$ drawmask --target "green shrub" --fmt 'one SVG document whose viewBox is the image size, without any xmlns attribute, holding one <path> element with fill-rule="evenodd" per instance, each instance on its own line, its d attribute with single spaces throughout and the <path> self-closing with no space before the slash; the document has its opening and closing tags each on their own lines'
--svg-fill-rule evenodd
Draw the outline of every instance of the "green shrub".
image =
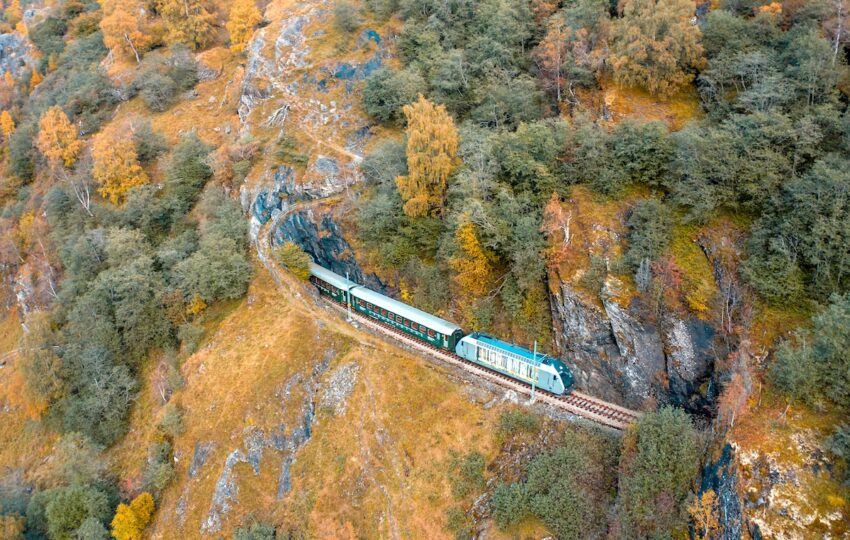
<svg viewBox="0 0 850 540">
<path fill-rule="evenodd" d="M 633 271 L 637 271 L 647 261 L 651 262 L 659 258 L 670 244 L 672 237 L 672 217 L 670 212 L 663 203 L 655 199 L 644 199 L 635 204 L 627 220 L 629 246 L 624 257 L 625 262 Z"/>
<path fill-rule="evenodd" d="M 448 509 L 446 513 L 447 528 L 454 533 L 455 540 L 472 540 L 474 537 L 474 529 L 473 522 L 464 510 L 460 507 L 455 506 Z"/>
<path fill-rule="evenodd" d="M 617 516 L 622 529 L 642 538 L 675 537 L 681 534 L 687 534 L 687 516 L 686 501 L 699 470 L 699 452 L 696 432 L 689 416 L 683 410 L 666 407 L 656 412 L 644 414 L 627 434 L 623 442 L 623 451 L 620 461 Z"/>
<path fill-rule="evenodd" d="M 167 142 L 162 134 L 153 130 L 151 123 L 147 120 L 143 120 L 136 125 L 133 135 L 137 156 L 140 162 L 144 164 L 152 162 L 169 148 Z"/>
<path fill-rule="evenodd" d="M 170 484 L 174 476 L 173 451 L 172 444 L 167 441 L 162 441 L 153 443 L 148 450 L 148 455 L 146 464 L 143 474 L 143 478 L 145 485 L 145 490 L 156 495 L 161 494 L 164 489 Z"/>
<path fill-rule="evenodd" d="M 520 483 L 514 484 L 501 484 L 497 486 L 491 498 L 490 505 L 495 520 L 499 528 L 505 529 L 515 525 L 527 517 L 530 513 L 528 497 L 528 493 L 524 485 Z"/>
<path fill-rule="evenodd" d="M 502 440 L 519 433 L 534 433 L 538 432 L 540 428 L 539 419 L 535 414 L 519 408 L 513 408 L 503 412 L 500 416 L 497 431 L 497 436 Z"/>
<path fill-rule="evenodd" d="M 191 323 L 183 323 L 178 330 L 178 338 L 183 346 L 185 353 L 189 355 L 193 354 L 197 351 L 206 330 L 202 326 Z"/>
<path fill-rule="evenodd" d="M 61 19 L 50 16 L 40 23 L 36 25 L 29 30 L 29 36 L 43 54 L 45 58 L 62 53 L 65 48 L 64 34 L 67 32 L 67 24 Z"/>
<path fill-rule="evenodd" d="M 309 160 L 309 155 L 300 151 L 299 143 L 292 137 L 284 135 L 277 142 L 277 148 L 275 152 L 275 156 L 280 163 L 296 166 L 305 167 Z"/>
<path fill-rule="evenodd" d="M 185 431 L 184 410 L 180 405 L 170 402 L 164 408 L 163 414 L 158 426 L 163 433 L 172 438 L 180 435 Z"/>
<path fill-rule="evenodd" d="M 274 527 L 270 525 L 260 523 L 252 519 L 252 523 L 244 525 L 234 530 L 232 540 L 275 540 L 277 536 Z"/>
<path fill-rule="evenodd" d="M 177 84 L 170 78 L 159 73 L 150 73 L 144 77 L 139 86 L 139 91 L 141 98 L 150 111 L 159 112 L 164 112 L 169 108 L 175 99 L 178 91 Z"/>
<path fill-rule="evenodd" d="M 77 537 L 76 533 L 88 519 L 92 519 L 101 524 L 106 523 L 111 516 L 111 503 L 107 495 L 94 487 L 79 485 L 65 486 L 37 493 L 32 497 L 27 508 L 27 523 L 28 529 L 32 534 L 53 539 L 71 539 Z M 92 529 L 91 525 L 87 525 L 86 530 Z"/>
<path fill-rule="evenodd" d="M 842 407 L 850 407 L 850 357 L 847 353 L 850 348 L 850 293 L 842 296 L 834 295 L 831 299 L 831 303 L 823 311 L 812 318 L 812 328 L 810 332 L 802 331 L 797 333 L 796 343 L 786 342 L 782 343 L 776 352 L 774 362 L 770 367 L 769 376 L 773 383 L 793 398 L 814 405 L 819 405 L 821 401 L 828 400 Z"/>
<path fill-rule="evenodd" d="M 353 4 L 346 0 L 336 0 L 334 3 L 333 16 L 334 14 L 334 26 L 339 32 L 346 33 L 350 33 L 357 29 L 362 23 L 362 18 L 358 8 Z"/>
<path fill-rule="evenodd" d="M 33 124 L 27 123 L 22 125 L 9 137 L 9 169 L 11 174 L 19 178 L 22 182 L 27 183 L 32 179 L 34 171 L 34 164 L 35 150 L 33 142 L 35 136 L 36 130 Z"/>
<path fill-rule="evenodd" d="M 418 95 L 426 93 L 426 83 L 417 70 L 411 69 L 396 71 L 385 68 L 372 74 L 367 80 L 363 93 L 363 104 L 367 113 L 381 123 L 403 125 L 405 118 L 403 114 L 402 107 L 415 101 Z"/>
<path fill-rule="evenodd" d="M 288 241 L 275 249 L 274 254 L 276 260 L 301 280 L 307 281 L 310 276 L 310 268 L 309 266 L 312 261 L 310 255 L 303 251 L 300 246 L 291 241 Z"/>
<path fill-rule="evenodd" d="M 253 269 L 244 252 L 235 241 L 218 234 L 210 234 L 201 239 L 199 249 L 188 258 L 176 266 L 175 273 L 181 288 L 189 299 L 197 293 L 207 304 L 218 300 L 239 298 L 246 293 Z"/>
<path fill-rule="evenodd" d="M 454 451 L 450 451 L 448 472 L 453 495 L 458 499 L 463 498 L 483 490 L 485 486 L 484 472 L 485 466 L 485 460 L 483 455 L 475 449 L 462 456 Z"/>
</svg>

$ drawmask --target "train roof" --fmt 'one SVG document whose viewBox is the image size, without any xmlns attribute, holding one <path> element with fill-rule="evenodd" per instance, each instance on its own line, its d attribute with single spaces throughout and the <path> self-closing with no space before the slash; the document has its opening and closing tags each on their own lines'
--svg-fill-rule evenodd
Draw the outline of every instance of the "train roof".
<svg viewBox="0 0 850 540">
<path fill-rule="evenodd" d="M 535 359 L 534 353 L 517 345 L 506 342 L 480 332 L 476 332 L 467 337 L 475 339 L 481 342 L 503 350 L 506 350 L 523 358 L 531 362 L 537 362 L 538 364 L 549 358 L 546 354 L 538 352 Z"/>
<path fill-rule="evenodd" d="M 448 336 L 462 330 L 458 325 L 440 318 L 396 300 L 361 286 L 351 291 L 352 296 L 356 297 L 385 309 L 410 320 L 424 325 L 429 328 Z"/>
<path fill-rule="evenodd" d="M 349 280 L 323 267 L 311 262 L 310 265 L 310 274 L 340 289 L 349 290 L 358 285 L 354 282 Z"/>
</svg>

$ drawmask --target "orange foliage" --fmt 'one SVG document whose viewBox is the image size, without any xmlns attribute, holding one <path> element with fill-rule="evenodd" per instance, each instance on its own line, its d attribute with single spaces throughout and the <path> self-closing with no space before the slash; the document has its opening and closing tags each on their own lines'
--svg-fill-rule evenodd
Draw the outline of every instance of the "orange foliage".
<svg viewBox="0 0 850 540">
<path fill-rule="evenodd" d="M 4 140 L 8 142 L 9 137 L 15 130 L 15 124 L 10 114 L 7 110 L 3 110 L 0 114 L 0 130 L 3 134 Z"/>
<path fill-rule="evenodd" d="M 32 72 L 29 89 L 32 91 L 43 81 L 43 77 L 38 70 L 33 69 Z"/>
<path fill-rule="evenodd" d="M 54 106 L 44 113 L 39 123 L 39 134 L 37 140 L 37 147 L 47 160 L 51 167 L 57 167 L 61 165 L 68 167 L 73 166 L 83 146 L 82 142 L 78 140 L 76 128 L 72 125 L 63 110 L 59 106 Z"/>
<path fill-rule="evenodd" d="M 104 44 L 114 52 L 127 56 L 133 55 L 138 64 L 141 60 L 141 55 L 154 43 L 154 39 L 146 30 L 145 10 L 141 0 L 100 0 L 104 16 L 100 24 L 101 29 L 104 35 Z"/>
<path fill-rule="evenodd" d="M 128 191 L 133 187 L 148 183 L 148 177 L 138 162 L 135 144 L 128 134 L 118 135 L 113 129 L 101 133 L 95 137 L 92 146 L 93 167 L 92 172 L 93 177 L 100 186 L 97 192 L 114 204 L 122 204 Z"/>
<path fill-rule="evenodd" d="M 440 214 L 444 206 L 448 177 L 458 165 L 457 155 L 459 140 L 458 133 L 452 118 L 442 105 L 435 105 L 420 95 L 416 103 L 406 105 L 403 109 L 408 124 L 407 133 L 407 154 L 409 175 L 397 177 L 396 182 L 400 195 L 405 202 L 404 213 L 412 217 L 422 217 L 432 214 Z"/>
<path fill-rule="evenodd" d="M 778 14 L 782 13 L 782 5 L 778 2 L 772 2 L 769 4 L 760 6 L 758 9 L 759 12 L 764 13 Z"/>
</svg>

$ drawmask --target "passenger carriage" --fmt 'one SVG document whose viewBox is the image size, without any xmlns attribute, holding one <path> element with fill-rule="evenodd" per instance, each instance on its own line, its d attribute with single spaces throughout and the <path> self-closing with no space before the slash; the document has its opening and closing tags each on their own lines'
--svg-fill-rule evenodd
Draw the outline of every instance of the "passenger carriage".
<svg viewBox="0 0 850 540">
<path fill-rule="evenodd" d="M 357 284 L 325 268 L 311 262 L 310 267 L 310 281 L 318 288 L 321 293 L 326 295 L 341 303 L 346 303 L 348 298 L 348 292 L 353 288 L 357 286 Z"/>
<path fill-rule="evenodd" d="M 351 291 L 352 308 L 372 318 L 380 321 L 444 350 L 453 352 L 457 343 L 463 337 L 463 330 L 455 324 L 373 291 L 364 287 L 357 287 Z"/>
</svg>

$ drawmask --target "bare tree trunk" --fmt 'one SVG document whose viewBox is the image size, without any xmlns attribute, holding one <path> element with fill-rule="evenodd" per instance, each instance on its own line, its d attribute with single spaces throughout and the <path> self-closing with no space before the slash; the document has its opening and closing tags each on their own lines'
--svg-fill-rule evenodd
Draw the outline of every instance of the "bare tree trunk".
<svg viewBox="0 0 850 540">
<path fill-rule="evenodd" d="M 133 52 L 138 65 L 141 61 L 140 56 L 140 55 L 137 49 L 130 38 L 129 34 L 125 32 L 123 35 L 125 40 L 131 48 Z"/>
<path fill-rule="evenodd" d="M 90 217 L 94 217 L 90 209 L 91 201 L 91 195 L 88 183 L 83 180 L 78 181 L 68 175 L 64 168 L 61 171 L 65 181 L 70 184 L 74 191 L 76 197 L 78 201 Z"/>
</svg>

